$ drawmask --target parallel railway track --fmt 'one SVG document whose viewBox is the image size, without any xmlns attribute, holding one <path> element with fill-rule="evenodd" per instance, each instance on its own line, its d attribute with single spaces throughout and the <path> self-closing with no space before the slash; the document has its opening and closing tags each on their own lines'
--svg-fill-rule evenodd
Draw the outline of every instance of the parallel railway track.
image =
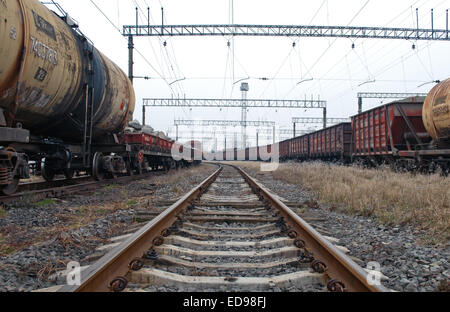
<svg viewBox="0 0 450 312">
<path fill-rule="evenodd" d="M 56 180 L 51 182 L 33 182 L 20 184 L 17 193 L 8 196 L 4 195 L 0 196 L 0 203 L 7 204 L 27 197 L 42 198 L 48 198 L 61 196 L 71 194 L 71 193 L 95 189 L 108 184 L 115 183 L 125 183 L 146 178 L 163 173 L 163 171 L 153 171 L 139 175 L 123 176 L 112 179 L 107 179 L 100 181 L 95 180 L 92 176 L 86 176 L 75 178 L 69 180 L 65 179 Z"/>
<path fill-rule="evenodd" d="M 124 291 L 156 291 L 162 286 L 174 291 L 272 291 L 277 290 L 304 291 L 387 291 L 384 287 L 370 285 L 365 271 L 272 194 L 238 167 L 222 166 L 217 171 L 177 202 L 134 234 L 124 239 L 121 244 L 83 271 L 81 285 L 60 287 L 59 291 L 65 292 Z"/>
</svg>

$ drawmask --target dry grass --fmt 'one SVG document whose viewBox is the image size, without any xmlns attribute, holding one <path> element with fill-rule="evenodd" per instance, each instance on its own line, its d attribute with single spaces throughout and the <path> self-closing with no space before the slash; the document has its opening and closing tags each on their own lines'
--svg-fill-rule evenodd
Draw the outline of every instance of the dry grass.
<svg viewBox="0 0 450 312">
<path fill-rule="evenodd" d="M 371 170 L 353 167 L 348 167 L 318 163 L 309 163 L 303 164 L 289 163 L 280 165 L 279 169 L 271 174 L 275 179 L 298 185 L 310 191 L 315 195 L 315 199 L 346 212 L 362 214 L 368 216 L 375 216 L 383 223 L 391 225 L 399 225 L 410 224 L 419 229 L 426 231 L 426 243 L 439 243 L 448 244 L 450 237 L 450 178 L 446 178 L 436 175 L 414 175 L 406 173 L 395 173 L 388 169 Z M 251 169 L 258 169 L 259 165 L 255 163 L 244 164 Z"/>
</svg>

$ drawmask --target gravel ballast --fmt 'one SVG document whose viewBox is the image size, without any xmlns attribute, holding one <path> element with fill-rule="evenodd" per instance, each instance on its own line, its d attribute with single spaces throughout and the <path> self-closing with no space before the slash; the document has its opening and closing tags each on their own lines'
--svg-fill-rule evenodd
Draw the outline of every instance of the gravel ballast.
<svg viewBox="0 0 450 312">
<path fill-rule="evenodd" d="M 160 211 L 162 206 L 159 202 L 173 202 L 180 196 L 189 191 L 218 168 L 213 165 L 203 164 L 197 167 L 170 172 L 169 174 L 152 177 L 146 180 L 137 181 L 124 185 L 109 185 L 97 191 L 43 201 L 35 201 L 28 199 L 3 208 L 4 213 L 0 217 L 0 241 L 1 245 L 0 268 L 0 292 L 24 292 L 54 286 L 55 282 L 49 279 L 56 271 L 65 271 L 67 263 L 77 260 L 83 267 L 83 259 L 94 253 L 96 248 L 105 244 L 109 238 L 122 235 L 127 229 L 136 225 L 136 211 Z"/>
<path fill-rule="evenodd" d="M 382 279 L 383 285 L 395 291 L 418 292 L 449 291 L 450 271 L 449 261 L 450 257 L 450 249 L 448 245 L 442 246 L 436 246 L 424 245 L 421 239 L 426 233 L 416 229 L 412 225 L 392 226 L 381 224 L 376 218 L 349 214 L 336 211 L 336 207 L 328 204 L 316 203 L 313 194 L 300 188 L 299 186 L 274 179 L 271 173 L 263 173 L 251 166 L 239 163 L 247 172 L 274 193 L 290 202 L 306 203 L 303 209 L 294 209 L 300 216 L 312 220 L 316 219 L 321 221 L 307 221 L 312 225 L 328 233 L 324 233 L 339 239 L 339 245 L 346 247 L 350 250 L 349 255 L 361 260 L 358 264 L 366 268 L 369 262 L 379 262 L 382 272 L 388 279 Z"/>
</svg>

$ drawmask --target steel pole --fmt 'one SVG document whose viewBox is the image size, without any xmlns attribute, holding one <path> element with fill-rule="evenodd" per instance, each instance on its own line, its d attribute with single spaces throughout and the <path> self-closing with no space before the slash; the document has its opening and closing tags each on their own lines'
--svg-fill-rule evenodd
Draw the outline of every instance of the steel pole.
<svg viewBox="0 0 450 312">
<path fill-rule="evenodd" d="M 128 66 L 129 64 L 128 71 L 128 76 L 131 82 L 132 84 L 133 82 L 133 75 L 134 77 L 133 68 L 134 64 L 133 53 L 134 47 L 133 36 L 130 35 L 128 38 L 128 45 L 129 55 Z"/>
<path fill-rule="evenodd" d="M 142 112 L 142 123 L 144 127 L 146 124 L 146 115 L 145 117 L 146 113 L 146 107 L 147 106 L 143 105 Z"/>
</svg>

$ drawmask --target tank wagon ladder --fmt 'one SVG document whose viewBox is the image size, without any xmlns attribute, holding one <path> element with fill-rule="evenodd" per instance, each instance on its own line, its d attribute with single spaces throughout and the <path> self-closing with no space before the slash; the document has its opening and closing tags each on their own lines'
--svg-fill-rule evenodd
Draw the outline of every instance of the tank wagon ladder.
<svg viewBox="0 0 450 312">
<path fill-rule="evenodd" d="M 85 87 L 86 94 L 85 97 L 84 135 L 83 146 L 83 163 L 84 167 L 90 167 L 91 163 L 92 142 L 93 122 L 94 81 L 93 47 L 93 45 L 84 36 L 85 44 L 85 48 L 84 50 L 86 55 L 89 59 L 88 78 Z"/>
</svg>

